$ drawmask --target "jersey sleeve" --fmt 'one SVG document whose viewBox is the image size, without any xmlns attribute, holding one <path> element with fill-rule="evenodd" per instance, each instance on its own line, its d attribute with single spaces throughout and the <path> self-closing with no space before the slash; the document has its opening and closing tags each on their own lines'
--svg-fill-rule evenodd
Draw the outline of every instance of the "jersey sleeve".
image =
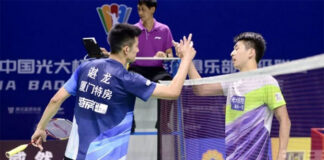
<svg viewBox="0 0 324 160">
<path fill-rule="evenodd" d="M 232 83 L 233 82 L 225 81 L 227 82 L 222 82 L 220 83 L 223 91 L 223 95 L 226 96 L 228 96 L 228 90 L 230 86 Z"/>
<path fill-rule="evenodd" d="M 156 86 L 156 83 L 152 82 L 149 80 L 143 77 L 143 76 L 133 72 L 128 72 L 124 74 L 123 81 L 124 89 L 125 87 L 126 91 L 140 98 L 145 101 L 149 99 L 153 93 L 154 90 Z"/>
<path fill-rule="evenodd" d="M 277 80 L 272 77 L 271 77 L 264 82 L 266 83 L 264 88 L 265 94 L 265 104 L 267 104 L 270 109 L 273 110 L 281 106 L 286 104 L 286 103 Z"/>
<path fill-rule="evenodd" d="M 65 83 L 63 87 L 67 90 L 68 93 L 74 96 L 76 95 L 77 88 L 78 78 L 78 74 L 80 69 L 80 65 L 76 70 L 71 76 L 69 80 Z"/>
</svg>

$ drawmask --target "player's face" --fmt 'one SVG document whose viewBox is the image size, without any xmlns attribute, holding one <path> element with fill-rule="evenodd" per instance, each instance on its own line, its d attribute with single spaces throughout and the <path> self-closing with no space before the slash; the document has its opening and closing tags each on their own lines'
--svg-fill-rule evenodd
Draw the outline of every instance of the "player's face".
<svg viewBox="0 0 324 160">
<path fill-rule="evenodd" d="M 130 47 L 128 55 L 128 62 L 134 62 L 137 54 L 139 50 L 138 45 L 138 37 L 135 37 L 135 41 L 131 47 Z"/>
<path fill-rule="evenodd" d="M 137 6 L 138 14 L 139 16 L 142 21 L 146 21 L 151 18 L 152 18 L 154 13 L 155 7 L 148 8 L 145 4 L 141 4 L 143 5 L 139 5 Z"/>
<path fill-rule="evenodd" d="M 247 64 L 249 59 L 249 55 L 250 49 L 247 49 L 243 41 L 238 41 L 234 46 L 234 48 L 232 52 L 231 53 L 232 61 L 235 68 L 241 71 L 242 71 Z"/>
</svg>

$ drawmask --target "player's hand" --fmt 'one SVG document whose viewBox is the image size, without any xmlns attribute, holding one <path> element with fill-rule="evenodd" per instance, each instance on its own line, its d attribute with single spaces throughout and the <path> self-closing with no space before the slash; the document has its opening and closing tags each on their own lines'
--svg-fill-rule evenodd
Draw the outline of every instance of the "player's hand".
<svg viewBox="0 0 324 160">
<path fill-rule="evenodd" d="M 174 42 L 173 40 L 173 44 L 174 46 L 176 51 L 176 55 L 182 59 L 187 59 L 191 61 L 194 57 L 196 53 L 196 51 L 193 47 L 193 42 L 191 41 L 192 35 L 193 34 L 189 34 L 188 38 L 184 36 L 182 40 L 181 39 L 179 44 L 179 42 Z"/>
<path fill-rule="evenodd" d="M 162 52 L 163 51 L 158 51 L 154 57 L 165 58 L 167 57 L 166 53 Z"/>
<path fill-rule="evenodd" d="M 46 142 L 46 137 L 47 135 L 45 130 L 41 129 L 36 129 L 36 130 L 32 136 L 31 139 L 31 144 L 36 147 L 38 147 L 42 152 L 43 148 L 42 143 L 45 142 Z"/>
<path fill-rule="evenodd" d="M 100 49 L 104 56 L 109 57 L 110 56 L 110 52 L 109 52 L 104 48 L 100 47 Z"/>
<path fill-rule="evenodd" d="M 278 157 L 277 155 L 277 160 L 286 160 L 286 151 L 284 150 L 279 150 Z"/>
<path fill-rule="evenodd" d="M 172 41 L 174 47 L 176 52 L 176 56 L 178 56 L 180 58 L 184 57 L 182 56 L 184 55 L 180 54 L 181 50 L 180 49 L 180 43 L 175 41 Z"/>
</svg>

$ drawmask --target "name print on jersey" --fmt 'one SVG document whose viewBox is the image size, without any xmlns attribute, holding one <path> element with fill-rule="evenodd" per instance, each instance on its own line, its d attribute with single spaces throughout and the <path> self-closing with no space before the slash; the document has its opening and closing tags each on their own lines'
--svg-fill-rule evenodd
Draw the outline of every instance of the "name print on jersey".
<svg viewBox="0 0 324 160">
<path fill-rule="evenodd" d="M 109 100 L 111 99 L 113 93 L 112 92 L 110 89 L 105 89 L 98 85 L 85 81 L 81 81 L 79 88 L 79 91 L 87 93 L 91 93 L 90 94 L 102 99 Z M 78 103 L 80 107 L 86 109 L 90 109 L 95 112 L 103 114 L 106 114 L 108 107 L 108 105 L 91 100 L 84 97 L 79 97 L 79 103 Z M 88 75 L 88 77 L 95 80 L 97 77 L 97 73 L 99 70 L 99 69 L 95 67 L 91 67 L 89 70 Z M 109 84 L 111 83 L 109 81 L 111 77 L 111 74 L 109 73 L 105 73 L 99 82 L 110 85 Z"/>
</svg>

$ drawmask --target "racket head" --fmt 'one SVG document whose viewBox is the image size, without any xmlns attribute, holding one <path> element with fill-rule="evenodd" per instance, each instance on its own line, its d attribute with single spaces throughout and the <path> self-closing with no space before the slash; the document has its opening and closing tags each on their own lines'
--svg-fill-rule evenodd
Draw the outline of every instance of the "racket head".
<svg viewBox="0 0 324 160">
<path fill-rule="evenodd" d="M 62 140 L 68 139 L 69 136 L 72 128 L 72 122 L 66 119 L 60 118 L 53 118 L 55 119 L 51 119 L 46 127 L 46 130 L 45 130 L 48 135 L 54 138 Z"/>
</svg>

